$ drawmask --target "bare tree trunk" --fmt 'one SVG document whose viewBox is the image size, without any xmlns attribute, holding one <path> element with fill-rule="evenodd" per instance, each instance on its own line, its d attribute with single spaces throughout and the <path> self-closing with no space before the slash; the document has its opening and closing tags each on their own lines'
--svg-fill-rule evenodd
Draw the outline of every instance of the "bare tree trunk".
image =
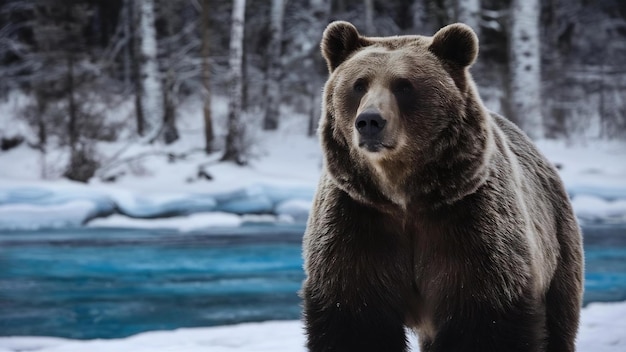
<svg viewBox="0 0 626 352">
<path fill-rule="evenodd" d="M 71 159 L 74 159 L 77 149 L 78 136 L 77 123 L 77 111 L 75 99 L 74 94 L 75 89 L 74 84 L 74 59 L 71 53 L 67 56 L 67 83 L 68 105 L 68 137 L 71 156 L 70 155 Z"/>
<path fill-rule="evenodd" d="M 282 98 L 280 82 L 282 74 L 282 42 L 284 9 L 284 0 L 272 0 L 270 31 L 270 41 L 268 47 L 267 54 L 269 57 L 269 63 L 266 75 L 266 80 L 267 102 L 265 106 L 265 110 L 263 128 L 266 130 L 275 130 L 278 128 L 280 111 L 280 106 Z"/>
<path fill-rule="evenodd" d="M 247 111 L 249 107 L 249 102 L 248 79 L 247 81 L 248 73 L 248 54 L 244 47 L 242 59 L 242 72 L 241 76 L 242 88 L 241 111 Z M 245 45 L 245 43 L 241 45 Z"/>
<path fill-rule="evenodd" d="M 412 15 L 412 25 L 413 31 L 417 34 L 424 34 L 430 32 L 427 24 L 428 22 L 428 8 L 426 0 L 414 0 L 411 7 Z"/>
<path fill-rule="evenodd" d="M 480 39 L 481 5 L 481 0 L 456 0 L 456 21 L 464 23 L 470 26 L 475 32 Z"/>
<path fill-rule="evenodd" d="M 163 100 L 164 116 L 163 127 L 161 133 L 165 144 L 170 144 L 178 140 L 179 134 L 176 125 L 175 90 L 174 92 L 175 80 L 173 69 L 168 69 L 163 87 L 164 87 L 163 94 Z"/>
<path fill-rule="evenodd" d="M 123 37 L 126 42 L 123 49 L 123 75 L 124 87 L 126 91 L 128 91 L 132 81 L 132 60 L 131 56 L 132 46 L 132 41 L 130 40 L 133 36 L 132 27 L 132 13 L 130 0 L 124 0 L 122 6 L 121 17 L 123 32 Z"/>
<path fill-rule="evenodd" d="M 511 116 L 509 117 L 517 124 L 533 139 L 544 138 L 544 130 L 541 103 L 540 38 L 539 28 L 540 5 L 538 0 L 514 0 L 512 4 L 510 37 L 509 41 L 510 91 L 511 96 L 509 100 Z"/>
<path fill-rule="evenodd" d="M 374 22 L 374 0 L 364 0 L 365 10 L 365 33 L 368 35 L 375 35 Z"/>
<path fill-rule="evenodd" d="M 35 89 L 36 111 L 35 109 L 37 128 L 38 144 L 38 148 L 40 151 L 40 156 L 41 172 L 40 174 L 42 179 L 47 179 L 48 175 L 47 172 L 47 161 L 46 161 L 48 133 L 44 115 L 47 108 L 46 106 L 47 104 L 43 94 L 37 86 Z"/>
<path fill-rule="evenodd" d="M 92 146 L 86 143 L 85 140 L 81 140 L 79 123 L 79 119 L 85 118 L 79 108 L 79 104 L 76 100 L 75 94 L 77 90 L 77 84 L 74 71 L 75 59 L 72 52 L 67 55 L 67 84 L 68 106 L 68 124 L 67 129 L 70 151 L 70 159 L 65 171 L 64 176 L 73 181 L 86 182 L 93 176 L 98 166 L 98 162 L 94 159 Z"/>
<path fill-rule="evenodd" d="M 137 133 L 140 137 L 144 135 L 144 117 L 142 107 L 143 105 L 142 100 L 143 92 L 142 94 L 141 65 L 138 59 L 141 55 L 140 54 L 139 41 L 137 40 L 138 34 L 136 23 L 137 17 L 137 3 L 133 0 L 127 0 L 129 25 L 131 34 L 129 43 L 130 51 L 132 56 L 131 65 L 131 76 L 134 90 L 135 116 L 137 129 Z"/>
<path fill-rule="evenodd" d="M 307 84 L 307 92 L 310 96 L 309 118 L 308 129 L 308 136 L 310 137 L 314 136 L 321 114 L 321 88 L 323 84 L 322 75 L 315 74 L 314 79 Z M 313 32 L 318 34 L 316 37 L 310 39 L 318 43 L 319 43 L 325 26 L 328 22 L 331 10 L 331 0 L 309 0 L 309 5 L 314 18 L 314 24 L 318 28 Z M 317 67 L 325 65 L 318 65 L 315 60 L 307 60 L 311 70 L 315 70 Z M 310 57 L 322 59 L 320 54 L 319 56 L 318 45 L 314 47 L 315 52 L 311 53 Z"/>
<path fill-rule="evenodd" d="M 202 63 L 202 81 L 203 93 L 202 91 L 203 103 L 204 129 L 205 139 L 205 152 L 208 154 L 213 151 L 214 131 L 211 110 L 211 95 L 210 80 L 211 76 L 210 53 L 210 23 L 209 18 L 210 0 L 203 0 L 202 5 L 202 28 L 202 45 L 201 49 Z"/>
<path fill-rule="evenodd" d="M 139 22 L 141 35 L 140 56 L 142 93 L 141 104 L 141 108 L 144 120 L 143 121 L 144 133 L 152 143 L 158 136 L 164 121 L 163 104 L 163 89 L 158 65 L 157 50 L 157 42 L 155 25 L 154 4 L 154 0 L 141 0 Z"/>
<path fill-rule="evenodd" d="M 320 115 L 320 104 L 318 98 L 320 98 L 319 94 L 310 94 L 309 105 L 309 118 L 307 134 L 310 137 L 314 136 L 316 132 L 318 120 L 319 118 L 314 117 Z M 310 90 L 315 91 L 315 87 L 311 87 Z"/>
<path fill-rule="evenodd" d="M 163 115 L 162 129 L 160 130 L 159 135 L 166 144 L 170 144 L 178 140 L 179 135 L 176 123 L 177 118 L 178 78 L 174 60 L 176 50 L 171 40 L 175 35 L 178 16 L 176 11 L 177 7 L 175 2 L 161 3 L 160 9 L 162 18 L 164 19 L 162 27 L 162 33 L 168 40 L 163 42 L 161 50 L 162 56 L 166 63 L 165 74 L 162 81 Z"/>
<path fill-rule="evenodd" d="M 243 79 L 242 81 L 243 69 L 244 35 L 245 19 L 245 0 L 234 0 L 233 6 L 230 45 L 229 65 L 230 69 L 229 73 L 230 93 L 228 119 L 228 130 L 225 143 L 225 151 L 221 161 L 233 161 L 239 164 L 243 164 L 243 127 L 241 123 L 243 92 Z"/>
</svg>

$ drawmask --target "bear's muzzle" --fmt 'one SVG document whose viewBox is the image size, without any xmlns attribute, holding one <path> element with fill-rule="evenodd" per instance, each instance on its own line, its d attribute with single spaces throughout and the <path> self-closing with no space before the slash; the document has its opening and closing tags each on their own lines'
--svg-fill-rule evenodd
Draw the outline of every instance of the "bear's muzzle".
<svg viewBox="0 0 626 352">
<path fill-rule="evenodd" d="M 387 122 L 378 111 L 368 109 L 358 115 L 355 123 L 355 127 L 359 135 L 359 147 L 364 147 L 371 152 L 377 152 L 386 146 L 383 144 L 383 131 Z"/>
</svg>

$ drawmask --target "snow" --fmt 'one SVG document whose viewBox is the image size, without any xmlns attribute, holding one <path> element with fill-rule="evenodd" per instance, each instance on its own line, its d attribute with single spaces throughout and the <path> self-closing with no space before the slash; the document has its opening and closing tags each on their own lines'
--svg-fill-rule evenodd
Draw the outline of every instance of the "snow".
<svg viewBox="0 0 626 352">
<path fill-rule="evenodd" d="M 63 179 L 39 180 L 38 153 L 25 145 L 0 154 L 0 164 L 13 167 L 0 167 L 0 230 L 7 230 L 91 226 L 157 227 L 175 228 L 183 231 L 212 226 L 238 226 L 242 220 L 236 216 L 251 214 L 268 214 L 278 220 L 302 222 L 306 221 L 319 174 L 322 159 L 317 140 L 305 137 L 299 126 L 287 123 L 281 131 L 269 132 L 259 138 L 255 156 L 247 167 L 240 167 L 230 163 L 216 163 L 214 155 L 207 156 L 203 153 L 191 154 L 173 163 L 158 153 L 149 153 L 164 146 L 144 145 L 126 149 L 126 155 L 148 154 L 138 165 L 108 169 L 111 173 L 120 175 L 114 184 L 95 179 L 88 184 L 75 183 Z M 617 222 L 626 220 L 626 145 L 618 142 L 606 142 L 572 145 L 565 142 L 541 141 L 537 144 L 551 161 L 558 165 L 579 219 L 583 222 Z M 194 139 L 192 134 L 189 141 L 184 140 L 172 146 L 168 154 L 190 149 Z M 193 178 L 200 163 L 214 178 L 210 181 Z M 120 149 L 120 145 L 106 145 L 111 154 Z M 168 218 L 160 221 L 147 221 L 156 218 Z"/>
<path fill-rule="evenodd" d="M 583 222 L 595 222 L 600 221 L 611 222 L 626 221 L 626 145 L 622 142 L 583 142 L 576 144 L 560 141 L 539 141 L 538 146 L 541 150 L 555 165 L 559 166 L 559 173 L 565 184 L 569 194 L 572 199 L 572 204 L 579 219 Z"/>
<path fill-rule="evenodd" d="M 69 202 L 56 205 L 17 204 L 10 207 L 0 207 L 0 230 L 18 230 L 47 228 L 79 227 L 88 219 L 93 217 L 96 212 L 96 207 L 95 203 L 85 200 L 74 200 Z"/>
<path fill-rule="evenodd" d="M 298 321 L 269 321 L 271 322 L 254 323 L 206 328 L 188 328 L 169 331 L 158 331 L 142 333 L 123 339 L 99 340 L 74 340 L 44 337 L 0 337 L 0 352 L 30 351 L 35 352 L 80 352 L 87 351 L 96 352 L 123 351 L 146 352 L 164 352 L 168 351 L 187 352 L 205 351 L 218 352 L 230 352 L 235 351 L 258 352 L 305 351 L 305 339 L 303 325 Z M 580 329 L 577 342 L 578 351 L 609 352 L 626 352 L 626 318 L 626 302 L 619 303 L 593 303 L 583 309 Z M 418 351 L 416 337 L 410 339 L 412 351 Z"/>
<path fill-rule="evenodd" d="M 88 227 L 109 228 L 113 228 L 172 229 L 182 232 L 186 232 L 198 230 L 208 227 L 221 227 L 238 226 L 243 223 L 243 218 L 234 214 L 219 212 L 212 212 L 208 213 L 198 213 L 187 216 L 181 216 L 158 219 L 135 219 L 116 214 L 106 218 L 96 219 L 88 223 Z"/>
<path fill-rule="evenodd" d="M 302 200 L 294 199 L 290 199 L 278 204 L 276 208 L 276 211 L 279 216 L 285 216 L 293 219 L 294 221 L 305 222 L 308 217 L 309 211 L 312 205 L 311 201 Z"/>
<path fill-rule="evenodd" d="M 574 198 L 572 202 L 573 206 L 576 210 L 577 216 L 584 221 L 599 222 L 597 221 L 620 222 L 626 222 L 626 199 L 624 199 L 613 201 L 607 201 L 599 197 L 595 196 L 582 195 Z"/>
<path fill-rule="evenodd" d="M 277 220 L 305 222 L 310 208 L 321 166 L 321 156 L 317 140 L 294 132 L 294 125 L 289 125 L 281 131 L 269 132 L 259 139 L 255 157 L 246 168 L 229 163 L 218 163 L 203 153 L 191 154 L 172 163 L 161 154 L 150 154 L 138 165 L 108 169 L 119 176 L 115 183 L 108 183 L 96 178 L 88 184 L 75 183 L 63 179 L 41 180 L 36 177 L 38 153 L 25 145 L 0 155 L 0 165 L 14 165 L 14 167 L 0 168 L 0 230 L 7 230 L 91 226 L 157 227 L 175 228 L 183 231 L 212 226 L 236 226 L 241 224 L 241 215 L 266 214 Z M 617 222 L 626 220 L 626 145 L 617 142 L 571 145 L 564 142 L 540 141 L 537 146 L 559 167 L 577 215 L 582 222 Z M 125 151 L 129 155 L 145 154 L 160 147 L 154 146 L 138 146 Z M 193 178 L 200 164 L 214 177 L 211 181 Z M 189 142 L 182 141 L 166 152 L 173 153 L 190 148 Z M 120 146 L 106 146 L 111 150 L 118 150 Z M 147 219 L 168 218 L 158 221 Z"/>
<path fill-rule="evenodd" d="M 194 226 L 205 226 L 239 225 L 241 221 L 236 221 L 237 215 L 256 214 L 270 214 L 305 221 L 314 191 L 312 186 L 280 186 L 269 184 L 253 184 L 237 190 L 211 193 L 169 192 L 140 192 L 95 185 L 86 185 L 61 181 L 41 183 L 7 180 L 0 185 L 0 230 L 10 230 L 69 227 L 80 227 L 95 218 L 105 217 L 115 214 L 114 218 L 107 220 L 94 220 L 96 224 L 111 223 L 133 227 L 144 225 L 149 228 L 162 227 L 190 230 L 190 218 L 183 215 L 197 214 L 192 217 Z M 169 218 L 149 221 L 145 219 Z M 213 211 L 217 214 L 204 214 Z"/>
<path fill-rule="evenodd" d="M 552 163 L 562 166 L 559 172 L 568 189 L 578 189 L 583 193 L 593 193 L 604 192 L 600 198 L 613 195 L 626 199 L 626 146 L 625 142 L 613 141 L 580 140 L 574 142 L 542 140 L 536 144 Z"/>
<path fill-rule="evenodd" d="M 180 127 L 184 137 L 172 146 L 152 145 L 123 146 L 119 143 L 102 145 L 103 154 L 110 156 L 124 150 L 120 158 L 147 155 L 138 161 L 108 168 L 106 175 L 119 175 L 113 184 L 94 177 L 89 184 L 74 183 L 60 178 L 40 180 L 39 153 L 25 145 L 0 154 L 0 230 L 7 230 L 91 226 L 174 228 L 182 231 L 213 226 L 237 226 L 242 223 L 241 215 L 266 214 L 276 220 L 302 222 L 306 221 L 319 175 L 322 159 L 317 139 L 305 137 L 305 130 L 298 120 L 283 120 L 281 130 L 257 136 L 257 145 L 249 165 L 245 167 L 216 162 L 216 155 L 206 155 L 202 152 L 190 153 L 172 162 L 165 154 L 181 154 L 193 148 L 194 143 L 201 144 L 201 136 L 193 123 Z M 626 219 L 626 144 L 618 142 L 591 142 L 577 144 L 555 141 L 539 141 L 538 146 L 559 168 L 579 219 L 583 222 L 618 222 Z M 214 178 L 210 181 L 195 178 L 199 165 Z M 58 160 L 62 156 L 49 153 L 48 160 Z M 225 109 L 223 101 L 216 100 L 217 109 Z"/>
<path fill-rule="evenodd" d="M 232 163 L 218 163 L 219 153 L 207 155 L 197 147 L 203 144 L 201 101 L 192 100 L 183 106 L 179 120 L 180 140 L 171 145 L 120 142 L 99 144 L 99 153 L 105 168 L 100 178 L 94 178 L 87 184 L 72 182 L 61 178 L 63 161 L 66 156 L 62 151 L 51 150 L 46 157 L 48 164 L 42 165 L 40 153 L 24 144 L 6 152 L 0 152 L 0 230 L 10 230 L 85 226 L 173 227 L 183 230 L 213 226 L 236 226 L 244 220 L 236 215 L 265 214 L 278 221 L 305 221 L 316 186 L 322 160 L 317 139 L 306 137 L 306 117 L 294 113 L 288 108 L 282 110 L 285 115 L 293 118 L 281 121 L 281 130 L 251 137 L 256 140 L 248 167 L 239 167 Z M 227 109 L 227 99 L 219 98 L 213 100 L 214 116 L 225 116 Z M 53 221 L 53 216 L 41 217 L 47 211 L 57 214 L 59 209 L 67 209 L 62 221 Z M 199 179 L 197 174 L 200 167 L 212 176 L 212 180 Z M 0 126 L 10 126 L 10 115 L 0 116 Z M 49 178 L 41 180 L 43 167 L 48 171 Z M 218 134 L 226 131 L 217 121 L 216 129 Z M 115 182 L 106 182 L 102 179 L 116 175 Z M 7 111 L 6 105 L 0 104 L 0 111 Z M 85 208 L 77 207 L 77 201 L 82 201 Z M 146 221 L 146 219 L 166 218 L 158 221 Z M 194 214 L 192 225 L 188 217 Z M 123 164 L 118 160 L 131 160 Z M 179 155 L 172 159 L 169 155 Z"/>
</svg>

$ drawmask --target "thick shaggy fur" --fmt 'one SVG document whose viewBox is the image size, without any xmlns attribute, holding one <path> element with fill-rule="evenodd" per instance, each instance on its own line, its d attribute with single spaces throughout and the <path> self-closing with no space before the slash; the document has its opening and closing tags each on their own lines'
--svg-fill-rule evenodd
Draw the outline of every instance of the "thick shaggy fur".
<svg viewBox="0 0 626 352">
<path fill-rule="evenodd" d="M 406 36 L 383 38 L 362 37 L 347 21 L 329 24 L 322 39 L 322 51 L 331 72 L 324 91 L 323 117 L 318 128 L 326 161 L 304 239 L 306 280 L 302 292 L 309 351 L 406 351 L 405 326 L 418 333 L 422 351 L 449 351 L 574 352 L 583 287 L 583 259 L 580 234 L 568 197 L 555 170 L 521 131 L 505 119 L 484 109 L 467 69 L 477 57 L 478 41 L 471 28 L 461 24 L 446 26 L 432 37 Z M 365 139 L 356 131 L 355 122 L 360 113 L 373 111 L 384 118 L 384 127 L 374 141 Z"/>
</svg>

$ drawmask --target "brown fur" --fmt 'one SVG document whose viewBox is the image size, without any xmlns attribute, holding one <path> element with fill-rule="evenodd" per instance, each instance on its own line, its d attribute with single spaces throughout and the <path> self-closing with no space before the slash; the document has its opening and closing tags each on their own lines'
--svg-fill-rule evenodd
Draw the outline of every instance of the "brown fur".
<svg viewBox="0 0 626 352">
<path fill-rule="evenodd" d="M 306 280 L 303 287 L 304 311 L 310 351 L 405 351 L 404 325 L 418 333 L 423 351 L 573 351 L 583 288 L 583 262 L 580 233 L 566 193 L 556 171 L 522 132 L 505 119 L 484 109 L 467 69 L 477 57 L 478 41 L 471 28 L 461 24 L 446 26 L 432 37 L 408 36 L 381 38 L 362 37 L 347 21 L 329 24 L 322 39 L 322 51 L 331 72 L 324 91 L 323 115 L 319 131 L 326 160 L 304 241 Z M 386 122 L 373 150 L 366 149 L 354 123 L 362 112 L 378 112 Z"/>
</svg>

